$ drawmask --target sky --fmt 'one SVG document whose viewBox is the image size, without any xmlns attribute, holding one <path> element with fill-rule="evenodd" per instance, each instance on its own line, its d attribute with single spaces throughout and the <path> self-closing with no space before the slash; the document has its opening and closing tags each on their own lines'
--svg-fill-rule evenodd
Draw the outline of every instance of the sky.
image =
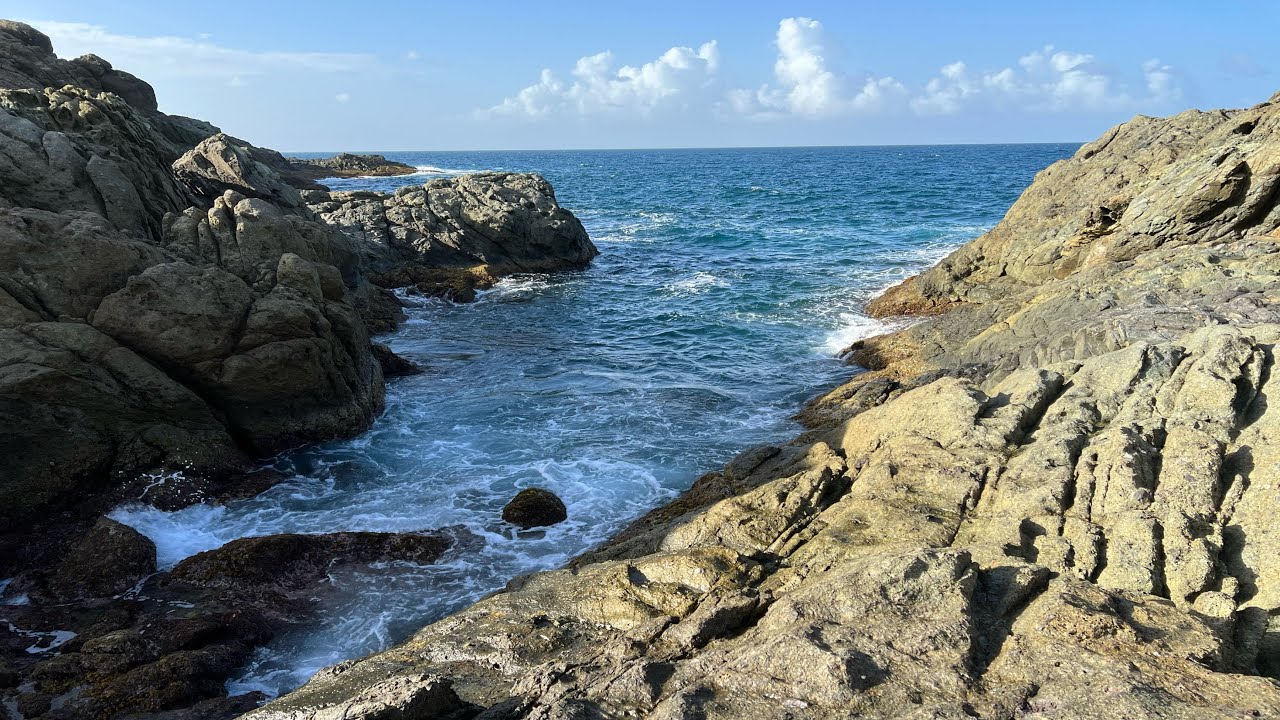
<svg viewBox="0 0 1280 720">
<path fill-rule="evenodd" d="M 1060 1 L 707 2 L 654 0 L 643 2 L 324 2 L 133 2 L 0 0 L 0 16 L 30 23 L 47 33 L 63 58 L 92 52 L 152 83 L 165 112 L 202 118 L 247 141 L 285 151 L 478 150 L 1040 142 L 1084 142 L 1136 114 L 1165 115 L 1191 108 L 1245 107 L 1265 100 L 1280 88 L 1280 45 L 1271 38 L 1280 21 L 1280 2 Z"/>
</svg>

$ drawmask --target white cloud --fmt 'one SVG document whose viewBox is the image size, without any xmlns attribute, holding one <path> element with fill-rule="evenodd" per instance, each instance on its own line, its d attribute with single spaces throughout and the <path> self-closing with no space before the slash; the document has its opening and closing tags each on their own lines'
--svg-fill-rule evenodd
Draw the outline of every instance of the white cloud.
<svg viewBox="0 0 1280 720">
<path fill-rule="evenodd" d="M 370 54 L 348 53 L 253 51 L 224 47 L 213 43 L 206 32 L 192 37 L 170 36 L 138 36 L 115 33 L 100 25 L 81 23 L 39 20 L 23 20 L 50 36 L 57 54 L 63 57 L 74 57 L 91 52 L 108 59 L 113 65 L 147 79 L 176 77 L 219 79 L 234 85 L 238 77 L 242 84 L 246 78 L 276 71 L 296 72 L 302 70 L 335 73 L 372 70 L 378 67 L 377 58 Z"/>
<path fill-rule="evenodd" d="M 625 65 L 614 70 L 614 55 L 608 51 L 580 58 L 571 72 L 573 80 L 565 84 L 550 70 L 544 68 L 537 83 L 528 86 L 494 106 L 478 113 L 481 117 L 518 116 L 538 118 L 561 112 L 574 112 L 584 115 L 623 111 L 647 115 L 662 107 L 701 102 L 705 93 L 699 92 L 713 84 L 720 61 L 717 43 L 711 40 L 695 50 L 689 47 L 673 47 L 654 60 L 637 67 Z"/>
<path fill-rule="evenodd" d="M 766 84 L 755 91 L 735 90 L 729 94 L 729 105 L 739 112 L 750 114 L 786 113 L 812 117 L 819 117 L 859 112 L 883 111 L 898 104 L 906 93 L 905 87 L 893 77 L 867 77 L 856 92 L 847 90 L 848 81 L 828 66 L 824 28 L 819 21 L 804 17 L 785 18 L 779 23 L 775 43 L 777 58 L 774 67 L 775 85 Z"/>
<path fill-rule="evenodd" d="M 545 69 L 537 82 L 478 114 L 482 117 L 504 116 L 542 118 L 559 113 L 596 114 L 615 111 L 646 115 L 665 105 L 761 118 L 795 117 L 820 119 L 877 114 L 951 115 L 968 111 L 993 111 L 1057 113 L 1070 112 L 1164 110 L 1183 101 L 1183 76 L 1170 65 L 1152 59 L 1128 74 L 1106 65 L 1092 55 L 1046 45 L 997 70 L 979 70 L 960 60 L 942 66 L 935 76 L 910 88 L 892 75 L 847 75 L 832 63 L 826 31 L 820 21 L 805 17 L 782 18 L 775 31 L 773 77 L 755 89 L 739 88 L 723 91 L 715 78 L 721 59 L 714 41 L 698 48 L 676 47 L 640 67 L 624 66 L 617 69 L 613 53 L 605 52 L 580 58 L 566 80 Z"/>
<path fill-rule="evenodd" d="M 1183 91 L 1175 70 L 1172 66 L 1163 63 L 1157 59 L 1152 59 L 1143 64 L 1143 68 L 1147 90 L 1152 99 L 1164 103 L 1180 101 L 1183 96 Z"/>
<path fill-rule="evenodd" d="M 415 61 L 420 60 L 421 56 L 418 52 L 414 50 L 409 50 L 404 56 L 406 60 L 411 61 Z"/>
<path fill-rule="evenodd" d="M 1021 57 L 1016 66 L 990 72 L 972 72 L 963 61 L 946 65 L 911 100 L 911 109 L 920 114 L 954 114 L 968 108 L 1043 112 L 1082 111 L 1115 111 L 1176 102 L 1183 96 L 1175 69 L 1154 59 L 1142 66 L 1143 91 L 1136 94 L 1129 90 L 1119 73 L 1100 64 L 1092 55 L 1058 50 L 1050 45 Z"/>
<path fill-rule="evenodd" d="M 338 103 L 343 104 L 348 103 L 351 99 L 351 94 L 344 92 L 342 92 L 335 95 L 334 98 Z"/>
</svg>

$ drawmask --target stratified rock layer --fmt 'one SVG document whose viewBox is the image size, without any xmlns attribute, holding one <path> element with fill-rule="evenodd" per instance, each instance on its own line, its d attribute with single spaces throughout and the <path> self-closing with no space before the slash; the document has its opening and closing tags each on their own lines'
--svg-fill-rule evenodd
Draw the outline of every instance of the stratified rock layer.
<svg viewBox="0 0 1280 720">
<path fill-rule="evenodd" d="M 937 316 L 851 347 L 851 357 L 872 370 L 811 404 L 801 415 L 811 429 L 790 445 L 751 450 L 565 570 L 534 575 L 422 631 L 400 647 L 320 673 L 307 686 L 248 715 L 255 719 L 392 717 L 415 687 L 427 694 L 445 683 L 484 718 L 1017 718 L 1224 718 L 1280 716 L 1280 534 L 1274 519 L 1280 494 L 1280 412 L 1269 405 L 1280 318 L 1280 106 L 1269 103 L 1248 110 L 1134 119 L 1043 172 L 995 229 L 871 304 L 876 313 Z M 398 691 L 371 708 L 367 689 L 394 681 Z"/>
</svg>

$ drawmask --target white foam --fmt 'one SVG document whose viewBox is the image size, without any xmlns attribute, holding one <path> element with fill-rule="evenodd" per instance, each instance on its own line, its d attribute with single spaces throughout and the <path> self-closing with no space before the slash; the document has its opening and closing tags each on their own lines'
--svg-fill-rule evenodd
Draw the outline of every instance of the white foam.
<svg viewBox="0 0 1280 720">
<path fill-rule="evenodd" d="M 842 353 L 855 342 L 890 331 L 894 328 L 884 322 L 859 313 L 847 312 L 840 315 L 841 326 L 829 332 L 817 350 L 827 355 L 836 356 Z"/>
<path fill-rule="evenodd" d="M 680 295 L 693 295 L 705 293 L 714 288 L 724 288 L 729 286 L 728 282 L 710 273 L 700 271 L 690 277 L 668 284 L 663 288 L 668 292 Z"/>
<path fill-rule="evenodd" d="M 480 170 L 472 169 L 454 169 L 444 168 L 428 165 L 417 165 L 416 172 L 412 175 L 431 175 L 435 176 L 442 175 L 449 175 L 454 176 L 477 172 L 481 172 Z"/>
<path fill-rule="evenodd" d="M 182 560 L 197 553 L 217 548 L 243 534 L 224 526 L 222 520 L 227 513 L 223 506 L 193 505 L 174 512 L 166 512 L 143 504 L 128 504 L 115 509 L 109 514 L 110 518 L 133 528 L 153 541 L 157 550 L 157 566 L 162 570 L 169 569 Z"/>
<path fill-rule="evenodd" d="M 13 634 L 35 640 L 34 644 L 24 650 L 29 654 L 43 654 L 59 647 L 74 638 L 77 634 L 71 631 L 63 630 L 45 631 L 29 630 L 17 627 L 13 623 L 6 621 L 8 631 Z"/>
</svg>

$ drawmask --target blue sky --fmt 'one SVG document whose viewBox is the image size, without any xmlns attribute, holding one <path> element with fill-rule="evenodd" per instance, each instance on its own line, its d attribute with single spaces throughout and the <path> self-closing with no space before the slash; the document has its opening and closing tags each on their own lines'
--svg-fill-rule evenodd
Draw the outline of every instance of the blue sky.
<svg viewBox="0 0 1280 720">
<path fill-rule="evenodd" d="M 501 2 L 272 2 L 245 3 L 141 2 L 119 3 L 4 0 L 0 15 L 29 22 L 47 32 L 63 57 L 93 52 L 153 83 L 164 111 L 203 118 L 246 140 L 284 150 L 425 150 L 823 145 L 975 142 L 1083 141 L 1136 113 L 1167 114 L 1189 108 L 1238 107 L 1261 102 L 1280 89 L 1280 49 L 1271 36 L 1280 21 L 1280 3 L 1270 2 L 811 2 Z"/>
</svg>

